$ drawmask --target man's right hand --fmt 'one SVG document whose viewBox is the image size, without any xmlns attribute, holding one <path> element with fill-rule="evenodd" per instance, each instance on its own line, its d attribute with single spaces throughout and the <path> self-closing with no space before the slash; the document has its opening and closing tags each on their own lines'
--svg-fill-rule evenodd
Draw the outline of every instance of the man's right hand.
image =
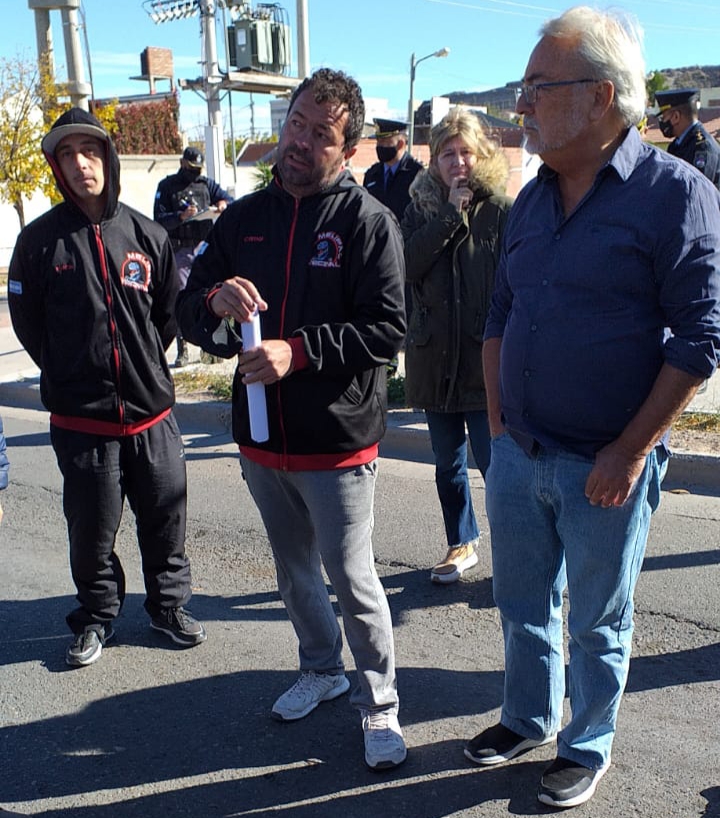
<svg viewBox="0 0 720 818">
<path fill-rule="evenodd" d="M 179 211 L 179 217 L 181 221 L 185 221 L 192 217 L 196 216 L 198 212 L 198 208 L 194 205 L 191 205 L 183 210 Z"/>
<path fill-rule="evenodd" d="M 253 283 L 246 279 L 237 276 L 225 281 L 212 297 L 209 306 L 216 316 L 223 318 L 233 318 L 237 321 L 242 322 L 249 321 L 254 313 L 256 308 L 261 311 L 267 310 L 268 306 Z"/>
</svg>

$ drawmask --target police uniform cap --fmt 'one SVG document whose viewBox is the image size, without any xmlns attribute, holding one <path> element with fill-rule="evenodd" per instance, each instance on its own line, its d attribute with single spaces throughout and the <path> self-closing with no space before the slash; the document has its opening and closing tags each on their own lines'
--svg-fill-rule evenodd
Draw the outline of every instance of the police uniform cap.
<svg viewBox="0 0 720 818">
<path fill-rule="evenodd" d="M 191 167 L 202 168 L 204 160 L 202 152 L 196 148 L 192 147 L 187 147 L 184 151 L 182 157 Z"/>
<path fill-rule="evenodd" d="M 687 89 L 674 89 L 663 91 L 657 91 L 655 94 L 655 100 L 659 110 L 659 114 L 674 107 L 688 103 L 695 99 L 699 94 L 698 88 L 689 88 Z"/>
<path fill-rule="evenodd" d="M 376 131 L 372 138 L 383 138 L 406 132 L 408 126 L 406 122 L 388 119 L 374 118 L 373 121 Z"/>
</svg>

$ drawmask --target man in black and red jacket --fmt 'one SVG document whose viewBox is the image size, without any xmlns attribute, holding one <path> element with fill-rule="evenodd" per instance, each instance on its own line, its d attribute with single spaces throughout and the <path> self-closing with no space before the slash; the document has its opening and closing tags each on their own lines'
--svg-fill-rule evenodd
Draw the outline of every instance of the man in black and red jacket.
<svg viewBox="0 0 720 818">
<path fill-rule="evenodd" d="M 364 106 L 358 85 L 343 73 L 322 68 L 295 89 L 279 142 L 274 180 L 267 187 L 230 205 L 219 217 L 203 251 L 197 255 L 186 287 L 178 297 L 178 313 L 184 337 L 214 354 L 229 357 L 240 352 L 233 388 L 233 433 L 239 445 L 243 475 L 262 516 L 276 561 L 278 586 L 299 641 L 300 676 L 294 685 L 275 701 L 271 715 L 286 722 L 306 717 L 318 704 L 344 694 L 351 685 L 344 672 L 342 637 L 321 570 L 323 564 L 334 587 L 357 672 L 357 684 L 349 700 L 362 716 L 366 763 L 374 769 L 391 768 L 405 761 L 406 749 L 399 724 L 392 624 L 386 597 L 375 569 L 372 549 L 373 501 L 379 441 L 385 430 L 386 384 L 385 367 L 401 345 L 405 331 L 403 295 L 404 261 L 401 233 L 389 211 L 358 184 L 344 166 L 354 153 L 363 128 Z M 265 385 L 268 440 L 254 440 L 245 386 Z M 236 325 L 249 320 L 259 310 L 263 341 L 244 351 L 236 336 Z"/>
<path fill-rule="evenodd" d="M 75 638 L 66 653 L 67 664 L 77 667 L 94 663 L 113 634 L 113 621 L 121 610 L 125 594 L 125 576 L 114 546 L 126 496 L 135 515 L 151 626 L 182 646 L 191 647 L 207 638 L 203 627 L 184 608 L 191 596 L 190 564 L 185 552 L 186 474 L 182 440 L 172 412 L 175 391 L 164 353 L 177 331 L 173 310 L 178 286 L 171 246 L 164 228 L 118 201 L 120 163 L 111 139 L 97 118 L 75 107 L 60 116 L 41 143 L 64 201 L 28 225 L 18 238 L 9 269 L 8 298 L 14 332 L 41 371 L 41 397 L 50 414 L 51 440 L 63 478 L 63 504 L 68 526 L 71 568 L 79 606 L 66 617 Z"/>
</svg>

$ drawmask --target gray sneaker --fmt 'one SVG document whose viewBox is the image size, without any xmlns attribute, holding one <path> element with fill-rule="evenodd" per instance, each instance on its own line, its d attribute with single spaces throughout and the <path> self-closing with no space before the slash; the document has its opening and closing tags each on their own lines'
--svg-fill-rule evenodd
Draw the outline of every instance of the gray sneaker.
<svg viewBox="0 0 720 818">
<path fill-rule="evenodd" d="M 151 620 L 151 627 L 169 637 L 176 643 L 185 647 L 193 647 L 206 640 L 207 636 L 205 629 L 186 609 L 180 607 L 176 608 L 162 608 Z"/>
<path fill-rule="evenodd" d="M 362 715 L 362 723 L 364 738 L 366 764 L 373 770 L 391 769 L 403 763 L 407 756 L 407 750 L 397 716 L 393 713 L 386 711 L 373 711 L 363 710 Z"/>
<path fill-rule="evenodd" d="M 114 630 L 110 624 L 91 626 L 86 627 L 82 633 L 76 634 L 74 640 L 66 652 L 66 664 L 72 667 L 84 667 L 96 662 L 101 656 L 103 646 L 114 636 Z"/>
<path fill-rule="evenodd" d="M 347 692 L 350 686 L 350 682 L 344 674 L 331 675 L 312 671 L 303 671 L 294 685 L 278 698 L 273 706 L 271 713 L 274 718 L 283 721 L 290 721 L 300 719 L 306 716 L 322 702 L 332 700 Z"/>
</svg>

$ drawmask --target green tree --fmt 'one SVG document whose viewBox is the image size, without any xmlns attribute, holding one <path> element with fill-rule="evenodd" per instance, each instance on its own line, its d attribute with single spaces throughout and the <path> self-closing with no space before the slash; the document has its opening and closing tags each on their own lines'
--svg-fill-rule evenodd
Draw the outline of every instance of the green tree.
<svg viewBox="0 0 720 818">
<path fill-rule="evenodd" d="M 232 140 L 226 139 L 224 142 L 224 147 L 225 161 L 229 164 L 233 164 L 233 149 Z M 235 158 L 240 155 L 242 149 L 247 141 L 247 139 L 243 137 L 236 137 L 234 141 L 235 153 Z"/>
<path fill-rule="evenodd" d="M 260 161 L 256 163 L 253 175 L 255 182 L 253 190 L 260 190 L 266 187 L 272 180 L 272 164 Z"/>
<path fill-rule="evenodd" d="M 53 197 L 55 188 L 51 172 L 40 150 L 40 143 L 49 123 L 55 120 L 61 111 L 57 98 L 58 92 L 46 67 L 19 57 L 12 58 L 0 58 L 0 201 L 11 204 L 17 213 L 21 230 L 25 225 L 24 200 L 39 192 Z"/>
<path fill-rule="evenodd" d="M 658 71 L 653 71 L 646 76 L 646 84 L 647 100 L 650 105 L 654 105 L 655 101 L 655 92 L 665 90 L 668 88 L 668 82 L 664 75 Z"/>
</svg>

